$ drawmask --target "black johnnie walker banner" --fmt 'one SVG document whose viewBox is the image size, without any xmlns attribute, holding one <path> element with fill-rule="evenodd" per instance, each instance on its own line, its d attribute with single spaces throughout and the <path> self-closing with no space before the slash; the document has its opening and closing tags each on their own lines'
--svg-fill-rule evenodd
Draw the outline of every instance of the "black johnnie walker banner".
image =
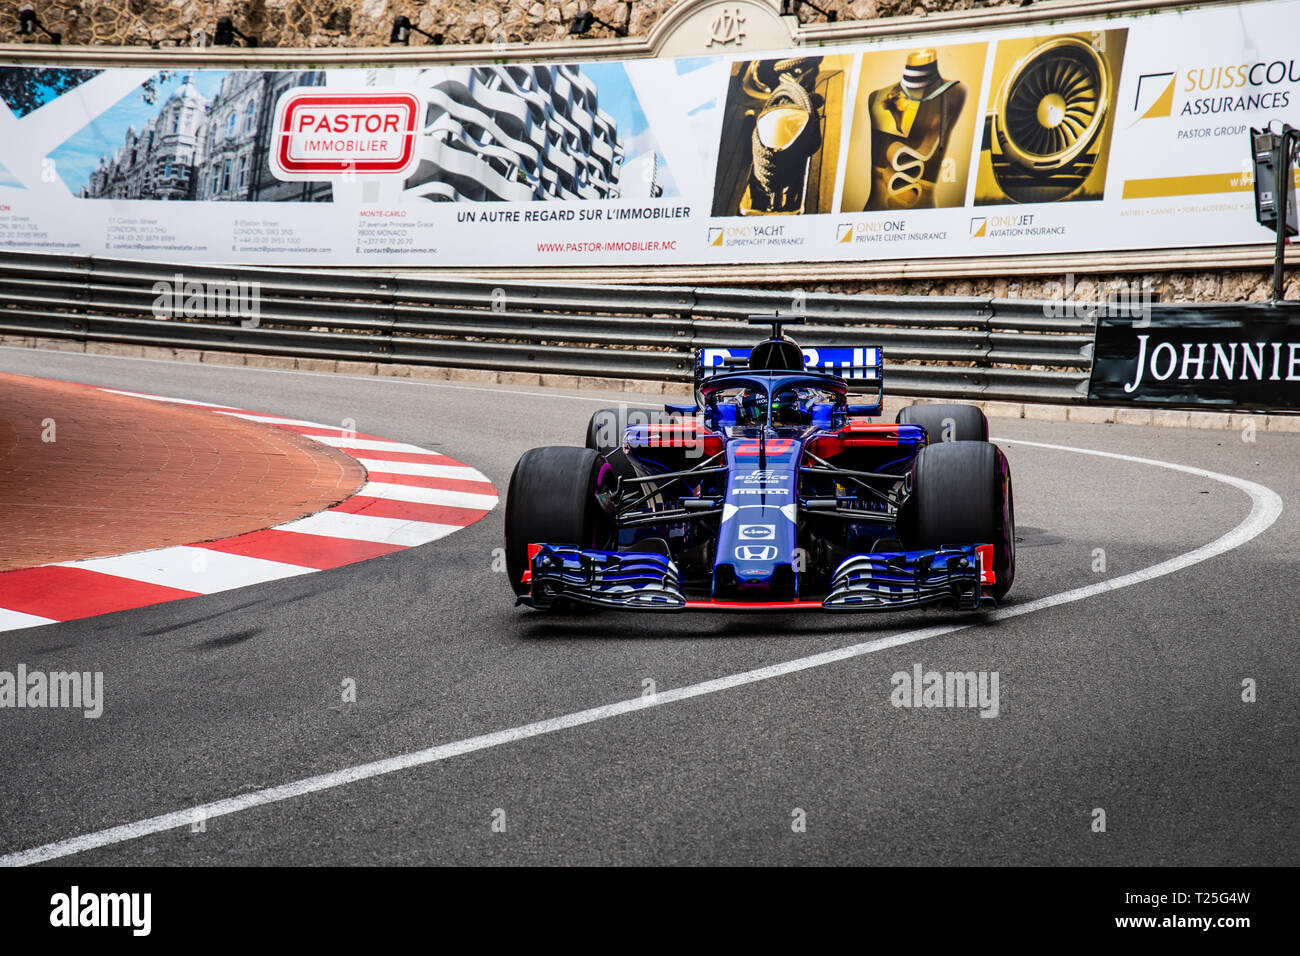
<svg viewBox="0 0 1300 956">
<path fill-rule="evenodd" d="M 1260 304 L 1197 306 L 1156 306 L 1149 311 L 1147 319 L 1098 315 L 1089 400 L 1100 404 L 1114 404 L 1291 410 L 1300 408 L 1300 303 Z"/>
</svg>

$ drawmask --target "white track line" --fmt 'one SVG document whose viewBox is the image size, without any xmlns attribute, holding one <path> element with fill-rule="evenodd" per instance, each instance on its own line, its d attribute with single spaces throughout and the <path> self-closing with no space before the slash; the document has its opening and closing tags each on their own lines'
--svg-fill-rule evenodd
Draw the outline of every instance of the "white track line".
<svg viewBox="0 0 1300 956">
<path fill-rule="evenodd" d="M 171 404 L 205 407 L 215 409 L 226 409 L 235 410 L 235 407 L 208 402 L 172 398 L 150 394 L 104 387 L 99 387 L 103 391 L 129 397 L 141 398 Z"/>
<path fill-rule="evenodd" d="M 1181 570 L 1243 545 L 1271 526 L 1282 513 L 1283 501 L 1274 491 L 1251 481 L 1189 466 L 1109 452 L 1017 440 L 995 439 L 1002 442 L 1089 455 L 1164 468 L 1226 483 L 1245 492 L 1253 501 L 1249 515 L 1236 527 L 1208 544 L 1136 572 L 993 612 L 976 622 L 946 624 L 910 631 L 657 693 L 650 697 L 634 698 L 327 773 L 1 856 L 0 866 L 20 866 L 49 861 L 190 825 L 193 821 L 227 815 L 482 750 L 684 700 L 695 698 L 957 632 L 988 621 L 1006 619 L 1062 605 L 1150 580 Z"/>
<path fill-rule="evenodd" d="M 1060 451 L 1082 453 L 1139 464 L 1160 467 L 1229 484 L 1248 494 L 1252 501 L 1251 512 L 1242 523 L 1219 538 L 1197 549 L 1131 573 L 1022 604 L 1014 604 L 989 616 L 995 619 L 1005 619 L 1071 602 L 1147 581 L 1186 568 L 1233 549 L 1249 541 L 1275 522 L 1283 511 L 1283 502 L 1280 496 L 1266 487 L 1244 479 L 1190 466 L 1110 452 L 1023 440 L 997 438 L 992 441 Z"/>
</svg>

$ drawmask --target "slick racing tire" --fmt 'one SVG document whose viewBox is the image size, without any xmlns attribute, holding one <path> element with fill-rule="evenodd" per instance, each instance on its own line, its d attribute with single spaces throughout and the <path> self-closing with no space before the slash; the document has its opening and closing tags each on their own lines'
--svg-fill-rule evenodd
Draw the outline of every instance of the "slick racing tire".
<svg viewBox="0 0 1300 956">
<path fill-rule="evenodd" d="M 510 478 L 505 505 L 505 545 L 506 569 L 516 596 L 528 591 L 521 579 L 528 563 L 527 548 L 532 542 L 590 547 L 603 545 L 609 533 L 608 520 L 597 498 L 598 490 L 605 487 L 609 478 L 609 465 L 592 449 L 554 446 L 530 450 L 520 458 Z"/>
<path fill-rule="evenodd" d="M 619 407 L 602 409 L 594 413 L 587 427 L 586 440 L 586 448 L 594 450 L 602 456 L 607 456 L 622 447 L 623 437 L 630 421 L 634 424 L 655 424 L 669 421 L 669 416 L 662 408 L 628 407 Z"/>
<path fill-rule="evenodd" d="M 963 441 L 987 441 L 989 432 L 987 420 L 982 410 L 972 405 L 954 404 L 915 404 L 901 408 L 896 417 L 897 424 L 921 425 L 926 431 L 928 443 Z"/>
<path fill-rule="evenodd" d="M 944 546 L 993 544 L 995 582 L 992 594 L 1000 602 L 1013 584 L 1015 569 L 1015 532 L 1012 482 L 1008 463 L 1000 447 L 985 441 L 953 441 L 927 445 L 917 454 L 911 475 L 907 545 L 913 549 L 937 549 Z"/>
</svg>

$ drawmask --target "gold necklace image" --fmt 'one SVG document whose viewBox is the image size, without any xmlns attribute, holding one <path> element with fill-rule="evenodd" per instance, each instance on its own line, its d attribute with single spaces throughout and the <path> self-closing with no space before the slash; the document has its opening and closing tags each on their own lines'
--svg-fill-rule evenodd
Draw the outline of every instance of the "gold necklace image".
<svg viewBox="0 0 1300 956">
<path fill-rule="evenodd" d="M 908 54 L 900 81 L 871 93 L 868 102 L 871 125 L 871 154 L 872 174 L 871 197 L 864 209 L 898 209 L 933 208 L 935 187 L 952 133 L 966 100 L 966 86 L 959 81 L 945 80 L 940 73 L 937 52 L 933 49 L 921 49 Z"/>
</svg>

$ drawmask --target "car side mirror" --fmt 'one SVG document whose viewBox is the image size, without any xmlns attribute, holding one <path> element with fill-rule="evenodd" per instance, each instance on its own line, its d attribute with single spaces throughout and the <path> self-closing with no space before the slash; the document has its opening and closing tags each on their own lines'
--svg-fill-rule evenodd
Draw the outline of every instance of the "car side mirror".
<svg viewBox="0 0 1300 956">
<path fill-rule="evenodd" d="M 857 415 L 861 416 L 874 417 L 880 414 L 882 407 L 882 403 L 878 402 L 874 404 L 851 404 L 846 406 L 845 411 L 850 416 Z"/>
<path fill-rule="evenodd" d="M 737 424 L 737 417 L 738 409 L 736 405 L 731 403 L 724 403 L 714 406 L 713 413 L 714 422 L 713 426 L 715 430 L 720 430 L 724 428 L 733 427 Z"/>
</svg>

